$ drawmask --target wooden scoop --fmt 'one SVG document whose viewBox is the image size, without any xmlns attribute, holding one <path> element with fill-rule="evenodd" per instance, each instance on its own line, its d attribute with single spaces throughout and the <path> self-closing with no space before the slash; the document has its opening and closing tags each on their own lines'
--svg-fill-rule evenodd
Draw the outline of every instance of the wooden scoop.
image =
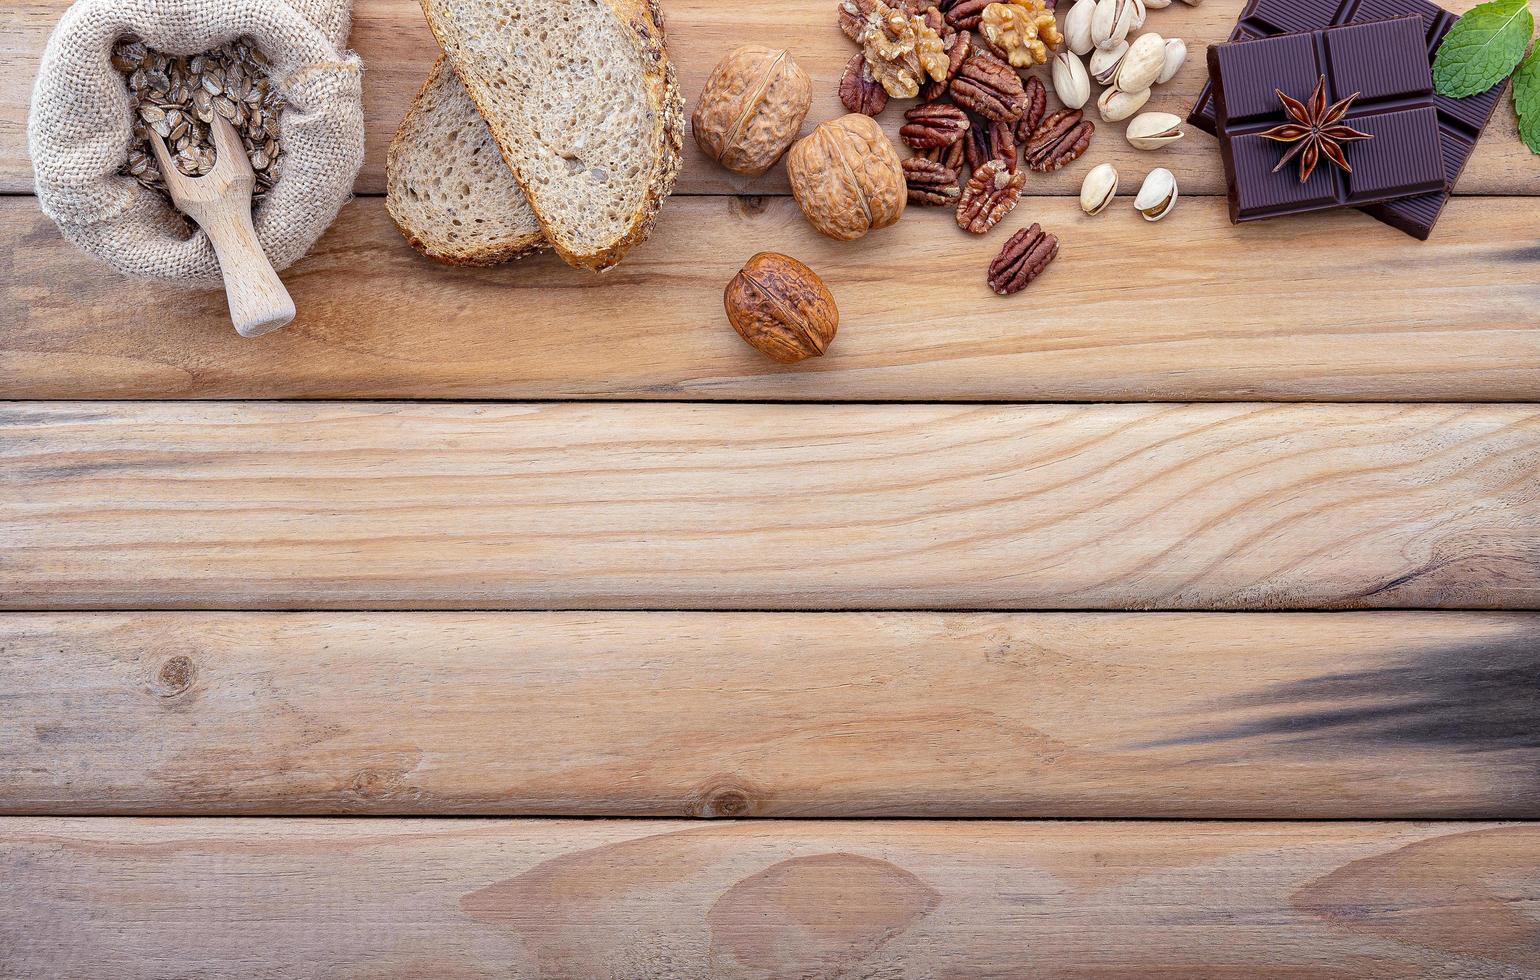
<svg viewBox="0 0 1540 980">
<path fill-rule="evenodd" d="M 240 140 L 231 123 L 216 113 L 211 127 L 217 158 L 211 172 L 199 178 L 188 177 L 178 170 L 160 136 L 152 131 L 151 144 L 168 190 L 175 204 L 202 228 L 214 247 L 223 274 L 231 318 L 239 335 L 253 338 L 281 328 L 295 319 L 295 304 L 260 246 L 252 223 L 251 202 L 256 178 Z"/>
</svg>

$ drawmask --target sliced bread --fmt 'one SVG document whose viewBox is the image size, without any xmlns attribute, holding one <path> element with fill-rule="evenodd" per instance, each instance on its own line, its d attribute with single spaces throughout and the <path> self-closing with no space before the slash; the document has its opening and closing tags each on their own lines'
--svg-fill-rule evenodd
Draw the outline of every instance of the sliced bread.
<svg viewBox="0 0 1540 980">
<path fill-rule="evenodd" d="M 387 211 L 410 245 L 430 258 L 450 265 L 489 266 L 512 260 L 545 247 L 546 239 L 523 191 L 503 159 L 489 129 L 445 57 L 441 55 L 408 112 L 390 146 L 386 160 Z"/>
<path fill-rule="evenodd" d="M 502 155 L 524 189 L 548 240 L 564 259 L 575 266 L 597 269 L 610 267 L 647 236 L 663 201 L 673 189 L 681 159 L 684 105 L 664 43 L 661 15 L 654 0 L 420 0 L 433 32 L 490 129 Z"/>
</svg>

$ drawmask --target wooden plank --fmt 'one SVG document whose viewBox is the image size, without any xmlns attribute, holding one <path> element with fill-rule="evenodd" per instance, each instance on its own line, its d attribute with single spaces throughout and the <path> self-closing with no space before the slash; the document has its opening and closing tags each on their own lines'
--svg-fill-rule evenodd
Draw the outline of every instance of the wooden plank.
<svg viewBox="0 0 1540 980">
<path fill-rule="evenodd" d="M 215 977 L 286 976 L 840 977 L 1520 977 L 1540 970 L 1535 909 L 1540 903 L 1540 826 L 1519 824 L 770 822 L 385 820 L 173 820 L 20 818 L 0 821 L 0 876 L 23 901 L 0 903 L 0 971 L 14 976 Z"/>
<path fill-rule="evenodd" d="M 1149 226 L 1127 207 L 1087 220 L 1073 202 L 1045 197 L 1025 201 L 1008 227 L 981 239 L 959 232 L 946 214 L 919 211 L 855 249 L 815 234 L 789 200 L 680 199 L 666 210 L 654 240 L 601 280 L 546 257 L 491 271 L 431 266 L 402 242 L 377 199 L 355 202 L 313 255 L 285 275 L 301 311 L 298 323 L 254 343 L 234 335 L 222 292 L 188 292 L 128 283 L 66 244 L 25 197 L 0 201 L 0 391 L 7 398 L 573 398 L 841 400 L 1540 400 L 1540 255 L 1530 212 L 1499 200 L 1456 200 L 1436 240 L 1412 248 L 1402 235 L 1354 212 L 1232 229 L 1216 200 L 1185 201 L 1164 223 Z M 795 254 L 823 273 L 842 307 L 841 332 L 827 357 L 787 369 L 742 344 L 723 317 L 721 290 L 749 254 L 762 248 Z M 1053 268 L 1026 293 L 1003 300 L 988 291 L 983 272 L 1009 230 L 1032 219 L 1058 230 L 1065 242 Z"/>
<path fill-rule="evenodd" d="M 671 51 L 678 66 L 682 88 L 692 107 L 710 69 L 725 52 L 744 42 L 788 47 L 813 78 L 814 101 L 806 128 L 845 112 L 837 97 L 837 77 L 855 49 L 835 27 L 835 0 L 779 0 L 769 4 L 744 0 L 664 0 Z M 438 52 L 415 0 L 357 0 L 352 44 L 365 59 L 366 165 L 358 186 L 362 193 L 383 193 L 383 153 Z M 14 0 L 0 10 L 0 193 L 30 192 L 33 184 L 24 141 L 27 108 L 39 58 L 49 34 L 70 0 Z M 1172 82 L 1158 89 L 1148 108 L 1185 113 L 1203 82 L 1207 43 L 1227 38 L 1244 0 L 1209 0 L 1200 8 L 1175 6 L 1151 13 L 1148 28 L 1168 36 L 1183 36 L 1191 49 L 1187 65 Z M 1505 100 L 1457 188 L 1461 194 L 1540 194 L 1540 170 L 1518 138 L 1511 103 Z M 1178 173 L 1185 193 L 1222 194 L 1225 187 L 1216 143 L 1196 131 L 1190 138 L 1162 152 L 1159 162 Z M 681 193 L 787 193 L 784 173 L 779 167 L 761 179 L 740 178 L 708 162 L 687 138 L 687 156 L 680 184 Z M 1122 124 L 1099 125 L 1100 131 L 1086 160 L 1114 162 L 1132 180 L 1155 164 L 1154 157 L 1131 149 L 1122 138 Z M 1075 194 L 1088 164 L 1082 163 L 1055 175 L 1032 177 L 1033 194 Z M 896 103 L 882 117 L 890 133 L 896 133 L 904 104 Z M 1446 5 L 1458 11 L 1471 7 L 1477 0 L 1450 0 Z"/>
<path fill-rule="evenodd" d="M 18 403 L 0 408 L 0 607 L 11 609 L 708 608 L 1276 609 L 1322 607 L 1540 608 L 1540 406 L 1230 405 L 983 406 L 873 405 L 186 403 Z"/>
<path fill-rule="evenodd" d="M 735 614 L 731 613 L 269 614 L 132 613 L 0 615 L 0 811 L 12 814 L 424 814 L 840 817 L 1534 817 L 1540 814 L 1540 744 L 1533 732 L 1540 691 L 1540 615 L 1452 613 L 1242 614 Z"/>
</svg>

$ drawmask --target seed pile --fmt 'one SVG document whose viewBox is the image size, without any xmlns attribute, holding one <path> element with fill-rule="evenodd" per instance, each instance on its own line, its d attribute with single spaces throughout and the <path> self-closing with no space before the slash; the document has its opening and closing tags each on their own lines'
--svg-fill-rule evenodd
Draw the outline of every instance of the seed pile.
<svg viewBox="0 0 1540 980">
<path fill-rule="evenodd" d="M 241 38 L 216 50 L 188 57 L 172 56 L 151 49 L 137 38 L 126 38 L 113 49 L 112 64 L 126 76 L 134 120 L 134 141 L 121 172 L 152 189 L 165 191 L 165 184 L 150 144 L 152 130 L 164 139 L 179 172 L 189 177 L 205 176 L 214 166 L 216 154 L 210 130 L 216 114 L 228 120 L 239 133 L 256 177 L 255 194 L 262 195 L 276 183 L 281 175 L 280 116 L 285 102 L 267 75 L 267 58 L 249 41 Z"/>
</svg>

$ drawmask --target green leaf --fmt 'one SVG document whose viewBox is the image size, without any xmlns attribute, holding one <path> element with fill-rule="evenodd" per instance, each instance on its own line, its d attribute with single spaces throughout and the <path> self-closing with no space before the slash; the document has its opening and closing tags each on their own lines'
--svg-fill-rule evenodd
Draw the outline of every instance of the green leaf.
<svg viewBox="0 0 1540 980">
<path fill-rule="evenodd" d="M 1523 63 L 1514 77 L 1513 88 L 1513 100 L 1519 119 L 1519 135 L 1532 152 L 1540 154 L 1540 46 L 1537 46 Z"/>
<path fill-rule="evenodd" d="M 1475 7 L 1459 18 L 1440 45 L 1432 68 L 1436 92 L 1447 97 L 1461 98 L 1485 92 L 1505 79 L 1521 61 L 1535 26 L 1526 0 L 1493 0 Z"/>
</svg>

